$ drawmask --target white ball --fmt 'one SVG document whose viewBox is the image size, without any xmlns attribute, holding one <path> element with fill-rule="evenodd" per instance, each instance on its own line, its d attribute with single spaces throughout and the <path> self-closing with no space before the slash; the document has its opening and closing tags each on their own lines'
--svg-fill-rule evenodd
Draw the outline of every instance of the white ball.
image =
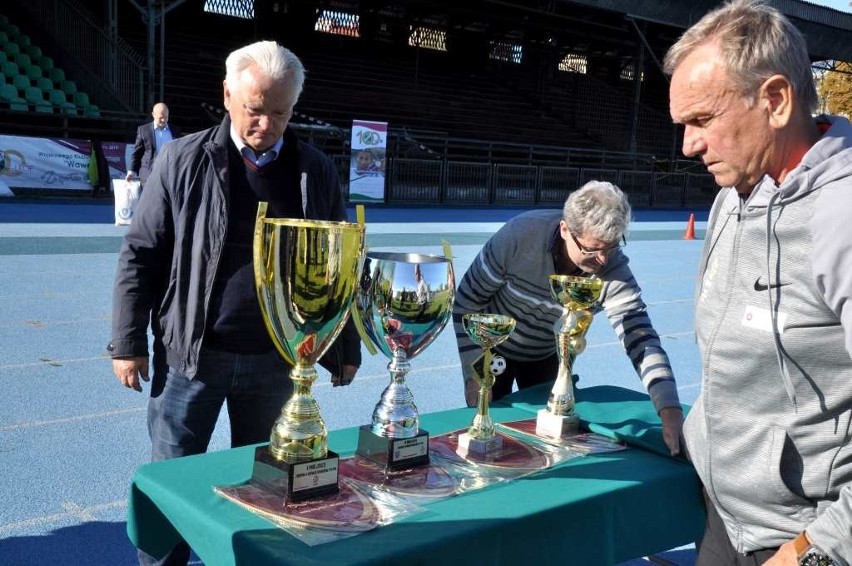
<svg viewBox="0 0 852 566">
<path fill-rule="evenodd" d="M 491 373 L 495 376 L 501 375 L 506 369 L 506 360 L 501 356 L 494 356 L 491 361 L 490 365 L 490 369 Z"/>
</svg>

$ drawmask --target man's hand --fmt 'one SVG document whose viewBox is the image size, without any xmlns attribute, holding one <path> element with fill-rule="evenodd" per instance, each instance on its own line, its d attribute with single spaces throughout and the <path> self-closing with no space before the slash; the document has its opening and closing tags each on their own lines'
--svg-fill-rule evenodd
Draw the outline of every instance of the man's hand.
<svg viewBox="0 0 852 566">
<path fill-rule="evenodd" d="M 677 407 L 669 407 L 660 411 L 660 416 L 662 423 L 663 438 L 666 445 L 669 449 L 672 456 L 676 456 L 680 454 L 680 442 L 684 418 L 681 408 Z"/>
<path fill-rule="evenodd" d="M 331 380 L 333 387 L 349 385 L 353 380 L 358 369 L 358 366 L 343 364 L 343 376 L 332 375 Z"/>
<path fill-rule="evenodd" d="M 133 172 L 128 171 L 125 178 L 125 181 L 128 182 L 132 181 L 134 176 Z"/>
<path fill-rule="evenodd" d="M 469 379 L 465 381 L 465 400 L 468 407 L 474 407 L 478 405 L 479 397 L 480 387 L 475 379 Z M 489 403 L 490 403 L 492 394 L 489 388 Z"/>
<path fill-rule="evenodd" d="M 794 543 L 792 540 L 780 546 L 778 551 L 768 560 L 764 562 L 764 566 L 798 566 L 799 562 Z"/>
<path fill-rule="evenodd" d="M 140 382 L 140 376 L 142 381 L 149 382 L 149 358 L 146 356 L 139 356 L 133 357 L 113 358 L 113 369 L 114 373 L 118 379 L 125 387 L 134 389 L 140 392 L 143 390 Z"/>
</svg>

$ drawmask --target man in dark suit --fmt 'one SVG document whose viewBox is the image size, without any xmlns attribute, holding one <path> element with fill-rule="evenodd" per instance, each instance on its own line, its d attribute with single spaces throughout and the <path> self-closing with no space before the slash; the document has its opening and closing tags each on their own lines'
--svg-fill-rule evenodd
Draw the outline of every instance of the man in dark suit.
<svg viewBox="0 0 852 566">
<path fill-rule="evenodd" d="M 164 144 L 179 136 L 179 130 L 174 126 L 169 126 L 169 109 L 165 103 L 160 102 L 154 105 L 152 112 L 153 122 L 147 123 L 138 127 L 136 138 L 128 170 L 125 179 L 130 182 L 136 175 L 143 186 L 153 166 L 153 162 Z"/>
</svg>

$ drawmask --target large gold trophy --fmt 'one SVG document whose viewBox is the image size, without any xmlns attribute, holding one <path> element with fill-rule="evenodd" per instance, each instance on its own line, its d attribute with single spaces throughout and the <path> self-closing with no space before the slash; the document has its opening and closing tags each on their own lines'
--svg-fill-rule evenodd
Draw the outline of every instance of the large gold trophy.
<svg viewBox="0 0 852 566">
<path fill-rule="evenodd" d="M 483 349 L 482 366 L 481 373 L 474 368 L 474 378 L 480 387 L 477 412 L 467 432 L 459 435 L 458 445 L 460 449 L 483 454 L 499 451 L 502 447 L 502 437 L 496 435 L 495 426 L 489 414 L 489 405 L 490 391 L 495 381 L 495 376 L 491 368 L 492 348 L 506 340 L 514 329 L 516 322 L 514 318 L 505 315 L 481 313 L 464 314 L 462 320 L 464 329 L 471 340 Z"/>
<path fill-rule="evenodd" d="M 254 239 L 254 268 L 256 287 L 264 321 L 278 351 L 292 367 L 290 377 L 294 384 L 293 394 L 284 406 L 272 429 L 270 444 L 256 449 L 254 470 L 252 480 L 290 500 L 297 501 L 338 492 L 338 455 L 327 448 L 328 432 L 310 388 L 318 376 L 314 365 L 333 343 L 345 324 L 361 273 L 365 232 L 364 225 L 341 222 L 266 218 L 267 203 L 261 202 L 258 208 Z"/>
<path fill-rule="evenodd" d="M 364 274 L 355 304 L 355 316 L 365 341 L 372 344 L 391 360 L 387 367 L 391 378 L 373 412 L 371 425 L 363 425 L 360 430 L 357 453 L 381 465 L 389 472 L 429 464 L 428 432 L 419 428 L 419 413 L 405 378 L 410 369 L 409 361 L 426 348 L 441 332 L 451 317 L 455 294 L 453 266 L 447 249 L 445 256 L 384 252 L 367 252 L 365 261 Z"/>
<path fill-rule="evenodd" d="M 536 434 L 557 439 L 577 432 L 579 428 L 579 418 L 574 410 L 575 400 L 572 378 L 573 363 L 577 355 L 584 351 L 586 344 L 585 335 L 592 321 L 593 315 L 589 310 L 599 298 L 603 287 L 603 281 L 595 276 L 590 277 L 559 275 L 550 275 L 551 294 L 565 309 L 563 316 L 553 325 L 559 361 L 557 377 L 548 400 L 547 407 L 538 411 L 536 426 Z"/>
</svg>

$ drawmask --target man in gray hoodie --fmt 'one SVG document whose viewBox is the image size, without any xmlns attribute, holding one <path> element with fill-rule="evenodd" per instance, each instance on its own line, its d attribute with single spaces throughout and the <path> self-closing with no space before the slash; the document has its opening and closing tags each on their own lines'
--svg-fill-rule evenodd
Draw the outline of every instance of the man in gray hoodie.
<svg viewBox="0 0 852 566">
<path fill-rule="evenodd" d="M 684 432 L 688 454 L 704 484 L 708 510 L 707 530 L 698 548 L 698 564 L 849 565 L 852 561 L 852 289 L 852 127 L 846 119 L 832 116 L 811 117 L 817 101 L 804 37 L 780 12 L 764 4 L 748 0 L 735 0 L 704 16 L 668 52 L 664 66 L 671 75 L 670 108 L 674 121 L 684 125 L 683 154 L 700 157 L 722 188 L 711 210 L 696 290 L 696 334 L 703 361 L 702 391 L 686 420 Z"/>
</svg>

